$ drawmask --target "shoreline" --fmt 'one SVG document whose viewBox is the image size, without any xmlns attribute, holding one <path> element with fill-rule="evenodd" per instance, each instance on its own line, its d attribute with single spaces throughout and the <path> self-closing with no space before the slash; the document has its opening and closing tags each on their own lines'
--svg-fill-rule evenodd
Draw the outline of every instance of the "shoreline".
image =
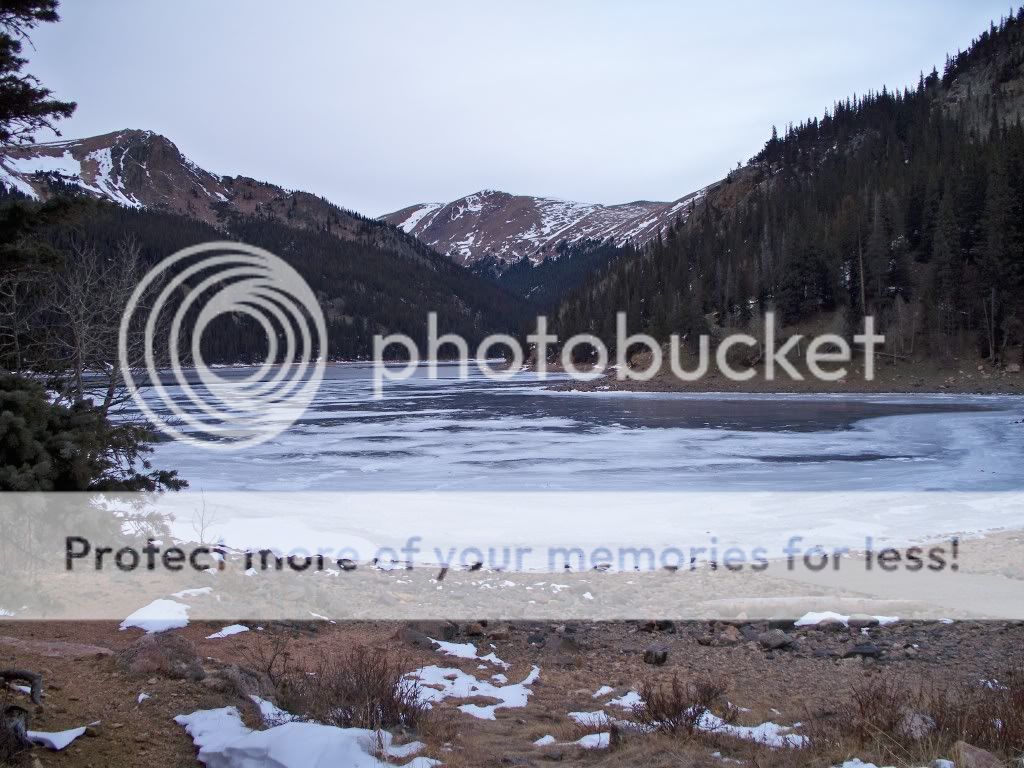
<svg viewBox="0 0 1024 768">
<path fill-rule="evenodd" d="M 697 381 L 685 381 L 663 370 L 647 381 L 620 380 L 613 369 L 588 380 L 571 380 L 552 383 L 547 387 L 556 391 L 736 394 L 831 394 L 836 395 L 849 394 L 912 395 L 917 394 L 1024 395 L 1024 374 L 978 365 L 971 370 L 962 368 L 952 372 L 931 366 L 910 363 L 877 366 L 875 379 L 868 380 L 855 375 L 846 380 L 831 382 L 810 378 L 797 380 L 782 376 L 770 381 L 760 376 L 741 382 L 710 373 Z"/>
</svg>

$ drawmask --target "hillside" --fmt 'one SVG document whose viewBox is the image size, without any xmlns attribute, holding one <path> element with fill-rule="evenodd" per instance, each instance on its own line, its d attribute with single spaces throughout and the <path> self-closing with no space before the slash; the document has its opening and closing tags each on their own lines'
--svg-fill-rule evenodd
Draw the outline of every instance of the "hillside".
<svg viewBox="0 0 1024 768">
<path fill-rule="evenodd" d="M 952 368 L 982 357 L 994 364 L 1018 365 L 1024 326 L 1024 133 L 1020 121 L 1024 99 L 1024 11 L 982 33 L 968 51 L 949 57 L 942 73 L 934 70 L 913 89 L 879 91 L 838 102 L 830 112 L 770 137 L 761 153 L 706 196 L 690 217 L 635 259 L 614 261 L 563 302 L 559 312 L 561 335 L 590 330 L 612 339 L 615 310 L 627 310 L 632 331 L 645 330 L 665 340 L 671 331 L 684 335 L 751 327 L 765 311 L 775 310 L 786 330 L 809 325 L 850 335 L 860 327 L 862 315 L 873 314 L 888 337 L 887 353 L 906 360 L 924 356 Z M 748 364 L 759 364 L 758 354 L 752 351 Z"/>
<path fill-rule="evenodd" d="M 326 316 L 331 359 L 369 358 L 374 333 L 404 332 L 424 344 L 427 313 L 437 311 L 441 328 L 477 340 L 495 331 L 517 331 L 526 312 L 525 303 L 490 280 L 471 273 L 392 226 L 340 208 L 311 194 L 290 191 L 248 178 L 216 176 L 192 163 L 166 138 L 147 131 L 122 131 L 86 139 L 0 149 L 0 180 L 8 188 L 7 201 L 32 206 L 61 197 L 77 201 L 72 219 L 41 233 L 66 259 L 73 243 L 83 243 L 112 254 L 127 235 L 138 244 L 144 262 L 153 263 L 182 248 L 207 241 L 237 239 L 265 248 L 285 259 L 305 277 L 319 297 Z M 243 362 L 261 357 L 265 342 L 259 329 L 239 317 L 216 324 L 202 339 L 206 356 L 216 362 Z M 36 344 L 32 328 L 24 328 L 13 348 Z M 18 217 L 4 212 L 5 221 L 17 221 Z"/>
<path fill-rule="evenodd" d="M 179 214 L 222 229 L 231 217 L 257 217 L 279 221 L 291 228 L 314 231 L 421 259 L 424 248 L 399 230 L 335 205 L 311 193 L 291 190 L 243 176 L 221 176 L 202 168 L 183 155 L 171 140 L 148 130 L 123 130 L 88 138 L 28 145 L 0 147 L 0 184 L 31 199 L 45 201 L 59 194 L 78 193 L 126 207 Z"/>
<path fill-rule="evenodd" d="M 448 203 L 429 203 L 414 205 L 386 215 L 382 219 L 415 236 L 426 244 L 465 266 L 487 260 L 504 267 L 526 258 L 535 265 L 559 254 L 560 243 L 571 244 L 586 240 L 599 241 L 611 240 L 618 245 L 644 245 L 679 220 L 685 220 L 695 204 L 707 193 L 706 188 L 670 202 L 639 201 L 609 206 L 511 194 L 492 190 L 484 190 Z"/>
</svg>

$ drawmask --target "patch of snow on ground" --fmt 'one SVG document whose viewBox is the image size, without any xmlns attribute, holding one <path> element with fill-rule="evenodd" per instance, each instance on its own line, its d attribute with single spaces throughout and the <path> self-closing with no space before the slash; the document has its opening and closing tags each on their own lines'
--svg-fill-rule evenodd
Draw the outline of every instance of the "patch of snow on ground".
<svg viewBox="0 0 1024 768">
<path fill-rule="evenodd" d="M 151 698 L 151 695 L 145 692 L 140 692 L 137 698 L 137 703 L 140 704 L 147 700 Z"/>
<path fill-rule="evenodd" d="M 600 727 L 612 723 L 613 719 L 607 715 L 604 711 L 599 710 L 591 712 L 569 712 L 568 717 L 580 725 L 586 727 Z"/>
<path fill-rule="evenodd" d="M 27 731 L 27 737 L 34 743 L 45 747 L 54 751 L 61 751 L 86 732 L 85 726 L 58 732 Z"/>
<path fill-rule="evenodd" d="M 132 627 L 142 629 L 148 634 L 157 633 L 176 628 L 182 628 L 188 625 L 188 605 L 167 599 L 158 599 L 134 612 L 121 622 L 120 627 L 122 631 Z"/>
<path fill-rule="evenodd" d="M 212 593 L 212 587 L 206 587 L 186 589 L 172 594 L 172 597 L 182 599 L 190 597 L 194 597 Z"/>
<path fill-rule="evenodd" d="M 607 704 L 631 710 L 644 703 L 641 697 L 636 691 L 630 691 L 619 698 L 610 700 Z"/>
<path fill-rule="evenodd" d="M 592 693 L 592 698 L 600 698 L 610 693 L 614 692 L 614 688 L 610 686 L 606 685 L 602 685 L 593 695 Z"/>
<path fill-rule="evenodd" d="M 493 652 L 483 656 L 478 657 L 483 661 L 487 661 L 496 666 L 506 669 L 510 668 L 510 664 L 502 660 Z"/>
<path fill-rule="evenodd" d="M 250 695 L 250 699 L 255 703 L 260 712 L 261 718 L 264 724 L 271 727 L 285 723 L 294 721 L 299 719 L 294 715 L 278 707 L 270 701 L 261 698 L 255 695 Z"/>
<path fill-rule="evenodd" d="M 707 711 L 698 722 L 698 728 L 706 732 L 719 733 L 737 738 L 756 742 L 771 747 L 790 747 L 797 748 L 805 746 L 808 740 L 805 736 L 792 733 L 793 727 L 780 725 L 770 721 L 756 726 L 743 726 L 726 723 L 723 719 Z"/>
<path fill-rule="evenodd" d="M 437 649 L 449 656 L 465 659 L 476 659 L 489 662 L 493 665 L 508 669 L 511 665 L 503 661 L 492 651 L 486 655 L 480 656 L 477 648 L 473 643 L 458 643 L 436 640 L 430 637 L 429 639 L 440 647 Z"/>
<path fill-rule="evenodd" d="M 549 734 L 542 737 L 538 739 L 533 742 L 534 746 L 538 746 L 538 747 L 550 745 L 555 743 L 556 741 L 555 737 Z"/>
<path fill-rule="evenodd" d="M 430 638 L 432 642 L 436 643 L 439 647 L 439 650 L 449 656 L 466 659 L 474 659 L 478 658 L 478 652 L 476 646 L 472 643 L 457 643 L 437 640 Z"/>
<path fill-rule="evenodd" d="M 233 706 L 201 711 L 175 717 L 175 722 L 184 727 L 199 749 L 198 760 L 209 768 L 338 768 L 382 768 L 391 765 L 375 755 L 380 751 L 384 757 L 406 758 L 423 745 L 392 746 L 392 735 L 387 732 L 353 728 L 341 728 L 306 722 L 289 722 L 261 731 L 251 730 L 243 724 L 239 711 Z M 418 757 L 405 764 L 405 768 L 430 768 L 441 763 L 426 757 Z"/>
<path fill-rule="evenodd" d="M 248 626 L 236 624 L 227 626 L 215 633 L 210 635 L 205 639 L 219 639 L 250 631 L 249 630 Z"/>
<path fill-rule="evenodd" d="M 574 743 L 585 749 L 601 749 L 608 748 L 610 743 L 610 732 L 600 732 L 602 733 L 589 734 L 584 736 Z"/>
<path fill-rule="evenodd" d="M 458 707 L 462 712 L 481 719 L 494 720 L 497 708 L 514 708 L 525 707 L 532 692 L 530 686 L 539 678 L 540 668 L 534 665 L 529 674 L 519 683 L 504 685 L 499 685 L 479 680 L 473 676 L 456 668 L 444 668 L 432 665 L 408 673 L 405 677 L 420 683 L 419 698 L 421 702 L 432 704 L 447 698 L 468 698 L 481 697 L 497 699 L 497 703 L 488 705 L 465 704 Z"/>
<path fill-rule="evenodd" d="M 795 626 L 801 627 L 806 626 L 815 626 L 825 621 L 834 620 L 848 626 L 850 616 L 830 611 L 822 612 L 808 612 L 795 622 Z M 899 622 L 899 617 L 879 616 L 872 616 L 881 626 L 885 626 Z"/>
</svg>

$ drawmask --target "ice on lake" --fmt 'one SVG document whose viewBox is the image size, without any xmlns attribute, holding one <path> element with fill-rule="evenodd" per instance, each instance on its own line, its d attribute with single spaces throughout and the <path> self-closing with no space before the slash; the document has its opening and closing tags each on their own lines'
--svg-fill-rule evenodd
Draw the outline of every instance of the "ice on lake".
<svg viewBox="0 0 1024 768">
<path fill-rule="evenodd" d="M 1013 396 L 926 395 L 760 395 L 556 392 L 526 372 L 503 384 L 478 376 L 459 382 L 450 368 L 434 381 L 422 375 L 408 381 L 387 383 L 383 400 L 373 400 L 369 366 L 331 365 L 313 404 L 293 426 L 266 443 L 234 452 L 208 452 L 173 440 L 156 445 L 154 465 L 178 469 L 194 490 L 233 491 L 306 490 L 310 491 L 683 490 L 915 490 L 996 491 L 1024 489 L 1024 398 Z"/>
</svg>

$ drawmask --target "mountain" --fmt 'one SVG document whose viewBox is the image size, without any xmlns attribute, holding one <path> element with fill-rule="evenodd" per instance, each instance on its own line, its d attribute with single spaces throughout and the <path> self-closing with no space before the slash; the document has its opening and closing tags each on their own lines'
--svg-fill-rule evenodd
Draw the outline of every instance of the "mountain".
<svg viewBox="0 0 1024 768">
<path fill-rule="evenodd" d="M 67 197 L 77 201 L 69 222 L 41 233 L 62 253 L 68 254 L 81 239 L 102 251 L 114 252 L 125 236 L 133 238 L 145 263 L 152 263 L 182 248 L 213 240 L 236 239 L 270 250 L 292 265 L 316 291 L 327 320 L 331 359 L 369 358 L 374 334 L 403 333 L 425 346 L 427 313 L 438 312 L 440 332 L 458 333 L 474 344 L 492 332 L 516 332 L 529 311 L 525 302 L 489 279 L 470 272 L 393 226 L 341 208 L 313 194 L 289 190 L 246 177 L 225 177 L 208 172 L 189 160 L 166 138 L 150 131 L 125 130 L 85 139 L 0 148 L 0 195 L 5 204 Z M 240 317 L 221 322 L 203 341 L 209 360 L 234 363 L 259 358 L 263 343 L 262 330 Z"/>
<path fill-rule="evenodd" d="M 616 260 L 594 274 L 560 305 L 558 335 L 589 331 L 613 341 L 615 311 L 626 311 L 631 332 L 645 331 L 665 340 L 671 332 L 692 338 L 724 329 L 755 329 L 767 310 L 775 310 L 785 330 L 800 327 L 853 335 L 861 329 L 864 315 L 874 315 L 877 329 L 888 337 L 886 353 L 956 369 L 980 354 L 995 364 L 1020 364 L 1024 349 L 1024 8 L 982 33 L 967 51 L 948 57 L 944 69 L 921 77 L 915 88 L 875 91 L 859 98 L 839 100 L 825 115 L 808 119 L 779 136 L 774 130 L 761 152 L 709 193 L 685 223 L 674 227 L 635 259 Z M 747 362 L 756 365 L 760 353 L 753 349 Z"/>
<path fill-rule="evenodd" d="M 448 203 L 429 203 L 414 205 L 386 215 L 382 219 L 413 235 L 431 247 L 465 266 L 489 259 L 501 265 L 509 265 L 525 257 L 535 264 L 557 254 L 559 244 L 565 242 L 570 244 L 585 240 L 602 241 L 610 239 L 620 245 L 644 245 L 679 219 L 685 219 L 694 206 L 713 186 L 670 202 L 639 201 L 609 206 L 511 194 L 499 191 L 484 190 Z"/>
<path fill-rule="evenodd" d="M 415 255 L 422 249 L 397 229 L 376 225 L 374 221 L 307 192 L 289 190 L 244 176 L 221 176 L 203 169 L 182 154 L 170 139 L 150 131 L 128 129 L 87 138 L 30 145 L 0 147 L 0 183 L 32 199 L 45 200 L 59 193 L 80 193 L 126 207 L 176 213 L 219 227 L 232 216 L 252 216 L 276 219 L 295 229 L 312 229 L 345 240 L 357 240 L 380 248 Z"/>
</svg>

